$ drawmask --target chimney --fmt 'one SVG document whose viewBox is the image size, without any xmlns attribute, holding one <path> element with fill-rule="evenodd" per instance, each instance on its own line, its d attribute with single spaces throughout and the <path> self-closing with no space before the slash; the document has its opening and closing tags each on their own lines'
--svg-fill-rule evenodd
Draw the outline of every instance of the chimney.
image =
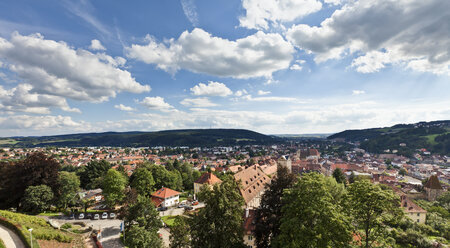
<svg viewBox="0 0 450 248">
<path fill-rule="evenodd" d="M 249 210 L 247 207 L 245 210 L 245 218 L 248 218 L 249 216 Z"/>
</svg>

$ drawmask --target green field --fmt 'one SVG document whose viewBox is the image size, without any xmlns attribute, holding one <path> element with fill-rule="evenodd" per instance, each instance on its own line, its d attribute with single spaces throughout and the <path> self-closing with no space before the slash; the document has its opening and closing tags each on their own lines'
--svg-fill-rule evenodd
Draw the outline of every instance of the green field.
<svg viewBox="0 0 450 248">
<path fill-rule="evenodd" d="M 19 142 L 13 139 L 0 139 L 0 145 L 13 145 L 18 143 Z"/>
<path fill-rule="evenodd" d="M 161 218 L 165 224 L 169 227 L 170 227 L 174 225 L 174 223 L 176 216 L 164 216 Z"/>
</svg>

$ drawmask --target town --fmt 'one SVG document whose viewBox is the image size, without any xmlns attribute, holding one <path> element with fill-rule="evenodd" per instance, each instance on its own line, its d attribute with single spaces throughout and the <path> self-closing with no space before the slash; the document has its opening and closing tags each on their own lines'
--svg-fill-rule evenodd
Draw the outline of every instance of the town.
<svg viewBox="0 0 450 248">
<path fill-rule="evenodd" d="M 127 232 L 133 237 L 129 222 L 126 211 L 133 203 L 128 202 L 132 192 L 148 196 L 162 221 L 162 225 L 157 231 L 164 247 L 197 247 L 193 244 L 179 246 L 177 238 L 170 231 L 180 232 L 176 225 L 187 224 L 177 219 L 181 216 L 189 218 L 208 206 L 202 198 L 202 190 L 206 184 L 211 191 L 229 177 L 233 180 L 243 201 L 238 209 L 242 209 L 242 243 L 248 247 L 258 247 L 256 235 L 256 212 L 260 209 L 266 190 L 270 189 L 271 180 L 276 180 L 279 169 L 284 167 L 288 173 L 300 178 L 306 175 L 319 174 L 347 185 L 359 180 L 367 180 L 376 185 L 384 185 L 398 197 L 398 203 L 407 218 L 413 222 L 425 226 L 429 226 L 439 238 L 428 242 L 434 246 L 447 244 L 448 227 L 436 225 L 436 218 L 440 218 L 448 224 L 448 215 L 436 214 L 436 201 L 448 201 L 448 189 L 450 185 L 450 157 L 430 153 L 424 149 L 418 149 L 410 159 L 395 152 L 380 154 L 369 153 L 360 148 L 337 141 L 300 141 L 283 144 L 269 145 L 251 145 L 220 147 L 144 147 L 140 148 L 94 147 L 4 148 L 0 150 L 0 158 L 6 171 L 8 162 L 21 161 L 33 154 L 41 154 L 50 158 L 62 166 L 58 169 L 79 177 L 76 193 L 67 201 L 63 208 L 51 204 L 42 210 L 44 217 L 48 211 L 56 213 L 45 217 L 55 227 L 61 229 L 81 222 L 82 226 L 91 226 L 85 233 L 90 233 L 99 246 L 108 247 L 121 247 Z M 113 192 L 105 182 L 110 175 L 112 181 L 116 180 L 111 170 L 127 179 L 119 186 L 119 192 Z M 364 238 L 354 233 L 353 242 L 361 242 Z M 138 247 L 144 243 L 135 243 L 129 240 L 128 247 Z"/>
</svg>

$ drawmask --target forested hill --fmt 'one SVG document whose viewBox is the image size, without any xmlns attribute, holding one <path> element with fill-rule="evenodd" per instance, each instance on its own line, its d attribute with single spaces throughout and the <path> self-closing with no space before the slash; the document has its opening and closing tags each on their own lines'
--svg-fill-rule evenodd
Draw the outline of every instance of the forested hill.
<svg viewBox="0 0 450 248">
<path fill-rule="evenodd" d="M 361 142 L 360 147 L 370 152 L 381 153 L 387 149 L 393 150 L 394 149 L 398 150 L 400 154 L 410 155 L 416 149 L 425 148 L 429 151 L 445 155 L 450 155 L 450 121 L 421 122 L 413 124 L 399 124 L 391 127 L 354 130 L 348 130 L 328 136 L 328 139 L 342 139 L 346 141 L 357 142 Z"/>
<path fill-rule="evenodd" d="M 57 146 L 61 147 L 65 146 L 72 147 L 97 146 L 134 147 L 174 146 L 211 146 L 234 145 L 259 144 L 273 144 L 281 141 L 281 139 L 252 131 L 240 129 L 190 129 L 186 130 L 172 130 L 153 132 L 115 132 L 74 134 L 36 137 L 22 137 L 0 138 L 0 147 L 34 147 Z"/>
</svg>

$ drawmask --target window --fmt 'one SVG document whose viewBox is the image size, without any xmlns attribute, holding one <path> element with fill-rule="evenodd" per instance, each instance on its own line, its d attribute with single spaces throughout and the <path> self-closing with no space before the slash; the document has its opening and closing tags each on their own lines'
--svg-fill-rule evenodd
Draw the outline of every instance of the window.
<svg viewBox="0 0 450 248">
<path fill-rule="evenodd" d="M 420 222 L 420 219 L 417 219 L 417 222 Z"/>
<path fill-rule="evenodd" d="M 252 240 L 253 237 L 251 236 L 253 235 L 249 235 L 248 238 L 248 240 Z"/>
<path fill-rule="evenodd" d="M 420 213 L 417 213 L 418 218 L 420 215 Z"/>
</svg>

